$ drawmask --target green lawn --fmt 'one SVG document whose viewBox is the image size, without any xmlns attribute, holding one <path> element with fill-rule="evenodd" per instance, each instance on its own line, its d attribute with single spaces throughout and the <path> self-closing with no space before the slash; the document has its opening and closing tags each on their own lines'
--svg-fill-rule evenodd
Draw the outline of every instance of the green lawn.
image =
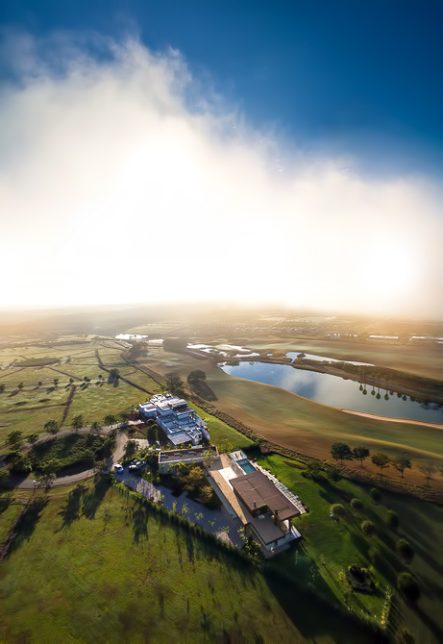
<svg viewBox="0 0 443 644">
<path fill-rule="evenodd" d="M 0 574 L 0 640 L 7 642 L 197 642 L 297 642 L 303 639 L 269 589 L 263 577 L 222 550 L 193 537 L 181 529 L 171 525 L 138 504 L 124 499 L 115 491 L 99 485 L 96 489 L 85 488 L 83 493 L 74 490 L 67 499 L 53 499 L 39 509 L 24 522 L 21 536 L 3 565 Z"/>
<path fill-rule="evenodd" d="M 216 445 L 221 452 L 228 452 L 249 447 L 253 445 L 253 441 L 235 429 L 216 417 L 207 413 L 206 411 L 194 404 L 190 403 L 202 419 L 206 422 L 211 438 L 211 442 Z"/>
<path fill-rule="evenodd" d="M 385 591 L 388 587 L 395 588 L 397 572 L 408 569 L 418 580 L 422 593 L 417 609 L 410 609 L 401 598 L 397 596 L 399 619 L 404 620 L 420 644 L 437 643 L 443 630 L 443 617 L 438 605 L 439 589 L 441 590 L 441 526 L 443 522 L 443 508 L 409 496 L 383 492 L 381 503 L 374 503 L 368 493 L 369 489 L 343 478 L 335 482 L 328 477 L 320 484 L 302 475 L 303 467 L 301 463 L 274 454 L 266 457 L 258 457 L 258 462 L 271 471 L 306 503 L 310 511 L 296 520 L 296 526 L 303 535 L 303 540 L 298 548 L 283 555 L 270 564 L 296 577 L 305 579 L 307 585 L 311 585 L 326 594 L 330 592 L 342 602 L 350 605 L 357 614 L 373 615 L 379 620 L 382 611 Z M 381 594 L 375 595 L 349 594 L 341 573 L 353 563 L 370 566 Z M 404 564 L 395 553 L 395 543 L 398 538 L 406 538 L 414 548 L 416 555 L 411 565 Z M 336 522 L 329 517 L 330 506 L 334 503 L 344 504 L 346 511 L 346 518 Z M 365 518 L 374 521 L 376 528 L 376 536 L 369 538 L 364 535 L 359 525 Z M 388 509 L 397 512 L 400 519 L 400 526 L 397 533 L 386 526 Z M 350 498 L 359 498 L 365 506 L 361 512 L 354 511 L 350 504 Z"/>
</svg>

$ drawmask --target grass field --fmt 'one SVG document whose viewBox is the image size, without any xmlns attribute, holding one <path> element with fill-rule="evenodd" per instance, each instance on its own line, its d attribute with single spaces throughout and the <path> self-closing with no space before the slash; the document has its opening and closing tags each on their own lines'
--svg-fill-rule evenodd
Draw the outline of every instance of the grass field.
<svg viewBox="0 0 443 644">
<path fill-rule="evenodd" d="M 230 376 L 209 362 L 184 353 L 173 353 L 161 350 L 148 357 L 146 364 L 162 375 L 172 371 L 180 374 L 185 382 L 189 372 L 195 369 L 202 369 L 206 372 L 208 383 L 217 396 L 214 406 L 242 422 L 264 438 L 305 455 L 320 458 L 329 458 L 331 443 L 337 441 L 348 442 L 351 446 L 365 445 L 372 451 L 381 451 L 393 457 L 408 454 L 414 465 L 407 477 L 417 485 L 425 485 L 425 476 L 415 467 L 423 461 L 434 461 L 440 465 L 443 460 L 443 430 L 436 428 L 403 423 L 397 423 L 351 415 L 295 395 L 279 388 Z M 400 480 L 400 475 L 392 467 L 385 471 L 386 476 Z M 366 468 L 375 475 L 376 469 L 368 462 Z M 437 477 L 433 485 L 442 486 L 442 479 Z"/>
<path fill-rule="evenodd" d="M 20 347 L 16 349 L 7 348 L 0 351 L 0 384 L 5 384 L 5 391 L 0 394 L 0 445 L 11 430 L 20 430 L 25 435 L 42 432 L 45 422 L 50 419 L 60 422 L 67 411 L 64 424 L 69 426 L 74 416 L 81 414 L 86 423 L 103 421 L 104 416 L 130 410 L 139 403 L 145 401 L 149 394 L 143 392 L 120 379 L 117 386 L 107 383 L 107 373 L 99 368 L 95 351 L 99 350 L 100 356 L 107 368 L 118 368 L 122 376 L 127 377 L 132 383 L 140 385 L 148 391 L 156 392 L 160 388 L 151 378 L 127 365 L 121 358 L 121 347 L 111 341 L 107 341 L 104 347 L 102 342 L 91 342 L 80 345 L 58 345 L 54 347 Z M 31 361 L 58 358 L 59 363 L 46 366 L 14 367 L 15 362 L 26 360 Z M 66 407 L 70 391 L 70 378 L 75 386 L 75 394 L 69 408 Z M 83 382 L 85 377 L 90 379 L 89 383 Z M 19 383 L 23 383 L 23 389 L 18 389 Z M 54 384 L 54 379 L 58 379 L 58 383 Z M 103 382 L 98 378 L 103 375 Z"/>
<path fill-rule="evenodd" d="M 438 608 L 441 594 L 441 527 L 443 520 L 443 508 L 408 496 L 383 492 L 381 502 L 375 503 L 368 493 L 369 489 L 346 479 L 334 481 L 326 477 L 321 484 L 304 477 L 302 464 L 278 455 L 258 456 L 258 462 L 271 471 L 291 489 L 297 493 L 309 507 L 309 512 L 298 519 L 295 524 L 304 537 L 301 546 L 282 555 L 270 564 L 316 588 L 320 592 L 331 591 L 343 604 L 348 604 L 359 614 L 380 618 L 385 600 L 384 594 L 388 586 L 395 589 L 397 572 L 408 569 L 418 581 L 423 594 L 416 608 L 409 608 L 397 593 L 394 603 L 394 624 L 405 622 L 419 644 L 436 644 L 443 637 L 443 616 Z M 349 593 L 346 582 L 342 580 L 342 572 L 353 563 L 371 567 L 380 592 L 376 595 Z M 403 564 L 395 551 L 395 543 L 399 538 L 407 538 L 416 552 L 412 565 Z M 332 503 L 344 504 L 346 517 L 335 523 L 328 515 Z M 376 536 L 367 538 L 359 526 L 364 519 L 372 520 L 376 527 Z M 388 528 L 386 518 L 389 509 L 398 513 L 400 525 L 397 531 Z M 360 498 L 364 507 L 359 513 L 350 506 L 351 498 Z"/>
<path fill-rule="evenodd" d="M 282 642 L 315 641 L 321 643 L 345 641 L 342 633 L 334 635 L 326 613 L 324 623 L 319 624 L 315 604 L 311 610 L 311 620 L 302 615 L 298 629 L 288 617 L 261 574 L 217 547 L 190 536 L 187 532 L 154 515 L 146 508 L 99 483 L 95 488 L 90 486 L 73 490 L 67 498 L 52 498 L 23 522 L 22 530 L 0 572 L 0 640 L 7 642 L 122 642 Z M 10 525 L 16 517 L 10 504 L 6 510 Z M 291 598 L 297 604 L 297 593 Z"/>
<path fill-rule="evenodd" d="M 217 446 L 220 452 L 228 452 L 253 446 L 253 441 L 233 428 L 214 416 L 209 414 L 204 410 L 191 402 L 191 405 L 206 423 L 211 436 L 211 442 Z"/>
</svg>

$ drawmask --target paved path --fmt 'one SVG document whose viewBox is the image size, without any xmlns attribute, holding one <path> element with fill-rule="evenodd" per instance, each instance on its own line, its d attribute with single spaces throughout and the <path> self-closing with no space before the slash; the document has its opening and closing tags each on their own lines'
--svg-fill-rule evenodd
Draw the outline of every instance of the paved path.
<svg viewBox="0 0 443 644">
<path fill-rule="evenodd" d="M 73 484 L 92 478 L 96 473 L 96 469 L 89 469 L 75 474 L 59 477 L 55 479 L 51 487 L 56 487 Z M 114 462 L 117 462 L 121 460 L 124 454 L 125 446 L 128 439 L 127 435 L 123 433 L 118 433 L 116 439 L 116 445 L 112 455 L 107 459 L 106 468 L 110 470 Z M 37 486 L 31 475 L 13 487 L 16 489 L 33 489 Z M 115 426 L 110 426 L 106 429 L 108 433 Z M 63 435 L 63 432 L 59 432 L 58 436 Z M 73 432 L 64 432 L 68 434 Z M 105 428 L 102 432 L 105 433 Z"/>
</svg>

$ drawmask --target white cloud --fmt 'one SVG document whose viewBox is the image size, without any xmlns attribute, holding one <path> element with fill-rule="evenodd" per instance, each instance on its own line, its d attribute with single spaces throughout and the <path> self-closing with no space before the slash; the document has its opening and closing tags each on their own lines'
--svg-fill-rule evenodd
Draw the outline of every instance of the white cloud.
<svg viewBox="0 0 443 644">
<path fill-rule="evenodd" d="M 443 242 L 441 196 L 424 178 L 366 179 L 336 159 L 291 157 L 270 135 L 249 129 L 241 118 L 197 83 L 176 51 L 155 56 L 134 39 L 120 44 L 99 39 L 93 44 L 100 55 L 86 55 L 87 49 L 60 37 L 41 48 L 30 38 L 18 49 L 26 55 L 16 57 L 20 82 L 4 86 L 0 108 L 0 169 L 2 306 L 21 306 L 153 301 L 200 300 L 274 301 L 308 307 L 429 316 L 443 315 L 441 246 Z"/>
</svg>

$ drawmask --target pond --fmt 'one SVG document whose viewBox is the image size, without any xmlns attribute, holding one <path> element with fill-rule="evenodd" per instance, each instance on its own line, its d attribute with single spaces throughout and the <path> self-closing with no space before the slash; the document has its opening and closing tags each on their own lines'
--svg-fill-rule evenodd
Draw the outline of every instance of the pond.
<svg viewBox="0 0 443 644">
<path fill-rule="evenodd" d="M 400 418 L 435 423 L 443 423 L 443 406 L 433 403 L 421 403 L 396 393 L 368 385 L 364 388 L 358 382 L 331 375 L 295 368 L 287 364 L 275 364 L 256 362 L 241 362 L 237 365 L 220 364 L 220 368 L 226 373 L 238 377 L 266 384 L 277 386 L 287 391 L 320 403 L 341 409 L 353 410 L 393 418 Z"/>
<path fill-rule="evenodd" d="M 372 366 L 371 363 L 357 361 L 347 360 L 346 359 L 340 360 L 328 357 L 315 354 L 306 353 L 298 351 L 290 351 L 286 353 L 287 357 L 291 358 L 292 363 L 297 360 L 298 356 L 302 355 L 304 359 L 314 360 L 316 361 L 333 363 L 344 362 L 355 365 L 361 365 Z"/>
</svg>

